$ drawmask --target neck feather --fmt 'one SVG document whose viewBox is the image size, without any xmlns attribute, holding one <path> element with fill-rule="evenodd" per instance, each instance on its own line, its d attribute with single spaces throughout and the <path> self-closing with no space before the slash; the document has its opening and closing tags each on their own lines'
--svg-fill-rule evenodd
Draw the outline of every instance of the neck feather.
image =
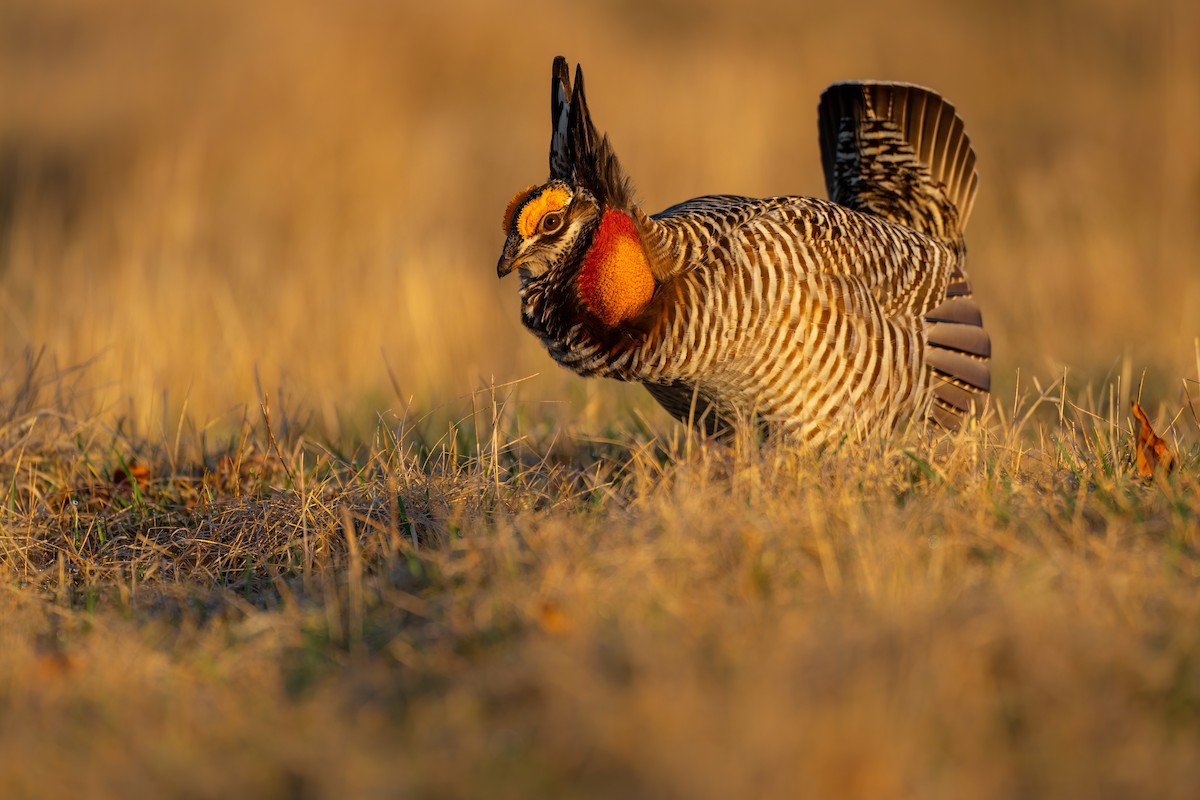
<svg viewBox="0 0 1200 800">
<path fill-rule="evenodd" d="M 637 316 L 649 302 L 654 292 L 655 282 L 644 250 L 632 218 L 624 212 L 610 209 L 604 213 L 578 277 L 578 292 L 585 307 L 605 325 L 612 327 Z"/>
</svg>

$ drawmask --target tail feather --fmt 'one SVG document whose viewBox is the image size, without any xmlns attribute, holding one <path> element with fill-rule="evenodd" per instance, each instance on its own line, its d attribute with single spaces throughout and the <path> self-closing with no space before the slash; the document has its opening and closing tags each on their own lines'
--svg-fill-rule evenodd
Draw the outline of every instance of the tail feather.
<svg viewBox="0 0 1200 800">
<path fill-rule="evenodd" d="M 819 107 L 820 144 L 827 186 L 831 200 L 853 209 L 883 217 L 930 235 L 952 240 L 959 240 L 970 216 L 977 185 L 974 154 L 962 122 L 952 105 L 930 90 L 907 84 L 863 82 L 834 83 L 822 95 Z"/>
<path fill-rule="evenodd" d="M 979 307 L 972 297 L 965 297 L 961 295 L 952 295 L 948 293 L 947 298 L 942 304 L 926 314 L 926 320 L 932 323 L 951 323 L 975 326 L 982 326 L 982 317 Z"/>
<path fill-rule="evenodd" d="M 929 325 L 927 331 L 926 362 L 931 371 L 933 397 L 929 415 L 934 422 L 949 429 L 958 429 L 966 419 L 983 412 L 990 390 L 990 367 L 991 347 L 990 338 L 983 326 L 982 315 L 974 298 L 970 282 L 960 270 L 954 274 L 945 300 L 924 317 Z"/>
<path fill-rule="evenodd" d="M 936 322 L 928 328 L 928 344 L 946 350 L 989 359 L 991 352 L 990 338 L 981 325 L 946 322 Z"/>
<path fill-rule="evenodd" d="M 932 345 L 926 354 L 926 362 L 942 380 L 942 382 L 952 384 L 968 390 L 984 393 L 990 391 L 990 370 L 986 359 Z"/>
</svg>

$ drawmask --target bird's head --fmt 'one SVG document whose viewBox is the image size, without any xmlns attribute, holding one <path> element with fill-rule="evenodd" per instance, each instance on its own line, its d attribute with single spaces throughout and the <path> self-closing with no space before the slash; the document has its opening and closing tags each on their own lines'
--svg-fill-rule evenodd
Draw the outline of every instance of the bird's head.
<svg viewBox="0 0 1200 800">
<path fill-rule="evenodd" d="M 500 278 L 517 269 L 525 286 L 544 277 L 572 287 L 581 308 L 609 328 L 638 315 L 650 301 L 656 285 L 632 215 L 632 190 L 606 137 L 600 137 L 591 120 L 585 97 L 582 70 L 577 67 L 573 89 L 564 57 L 554 60 L 551 97 L 552 127 L 549 181 L 518 192 L 507 206 L 503 219 L 506 241 L 496 269 Z"/>
<path fill-rule="evenodd" d="M 592 237 L 602 212 L 599 203 L 587 191 L 577 191 L 563 180 L 553 179 L 547 183 L 528 187 L 515 195 L 506 208 L 502 224 L 507 237 L 497 268 L 498 277 L 502 277 L 518 269 L 524 281 L 542 276 L 556 266 L 579 256 L 579 252 Z"/>
</svg>

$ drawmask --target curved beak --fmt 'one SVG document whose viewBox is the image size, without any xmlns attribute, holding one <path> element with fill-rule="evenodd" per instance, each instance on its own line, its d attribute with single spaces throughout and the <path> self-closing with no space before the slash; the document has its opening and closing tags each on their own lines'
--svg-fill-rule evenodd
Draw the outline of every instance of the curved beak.
<svg viewBox="0 0 1200 800">
<path fill-rule="evenodd" d="M 515 236 L 509 236 L 506 241 L 504 249 L 497 263 L 497 276 L 502 279 L 520 265 L 521 259 L 517 259 L 517 254 L 520 244 L 520 239 Z"/>
</svg>

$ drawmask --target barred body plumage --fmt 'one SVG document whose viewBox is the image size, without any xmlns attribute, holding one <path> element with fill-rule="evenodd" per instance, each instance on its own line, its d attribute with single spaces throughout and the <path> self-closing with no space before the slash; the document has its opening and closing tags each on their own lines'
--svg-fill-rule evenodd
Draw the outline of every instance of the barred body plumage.
<svg viewBox="0 0 1200 800">
<path fill-rule="evenodd" d="M 965 250 L 962 234 L 975 192 L 974 156 L 954 109 L 930 91 L 900 84 L 837 84 L 824 93 L 818 114 L 830 201 L 802 197 L 748 198 L 720 194 L 689 200 L 650 217 L 637 208 L 607 139 L 598 136 L 588 113 L 580 70 L 571 89 L 565 59 L 555 61 L 552 92 L 551 180 L 514 198 L 504 221 L 508 237 L 497 271 L 502 276 L 517 267 L 521 278 L 522 319 L 558 363 L 582 375 L 641 382 L 672 415 L 718 434 L 751 419 L 786 436 L 816 442 L 888 431 L 902 418 L 926 414 L 937 424 L 953 428 L 982 406 L 989 387 L 990 344 L 964 272 Z"/>
</svg>

